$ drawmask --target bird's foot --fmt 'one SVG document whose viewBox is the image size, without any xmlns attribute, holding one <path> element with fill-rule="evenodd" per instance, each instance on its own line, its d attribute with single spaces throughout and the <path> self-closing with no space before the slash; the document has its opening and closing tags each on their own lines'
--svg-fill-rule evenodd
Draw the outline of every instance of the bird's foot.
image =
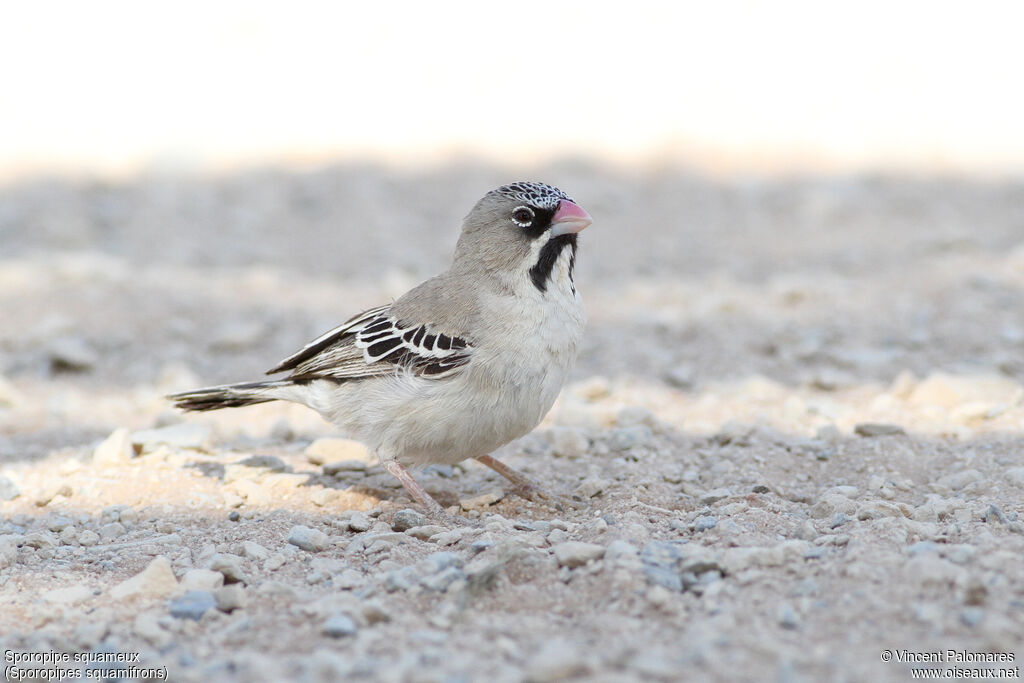
<svg viewBox="0 0 1024 683">
<path fill-rule="evenodd" d="M 394 476 L 414 499 L 426 508 L 427 513 L 432 517 L 449 524 L 456 523 L 455 518 L 442 507 L 412 476 L 403 466 L 396 461 L 385 461 L 381 463 L 385 470 Z"/>
<path fill-rule="evenodd" d="M 561 512 L 567 509 L 579 509 L 585 507 L 585 504 L 565 496 L 548 491 L 528 477 L 489 455 L 485 455 L 474 458 L 479 462 L 496 471 L 511 482 L 520 496 L 528 500 L 541 504 L 551 505 Z"/>
</svg>

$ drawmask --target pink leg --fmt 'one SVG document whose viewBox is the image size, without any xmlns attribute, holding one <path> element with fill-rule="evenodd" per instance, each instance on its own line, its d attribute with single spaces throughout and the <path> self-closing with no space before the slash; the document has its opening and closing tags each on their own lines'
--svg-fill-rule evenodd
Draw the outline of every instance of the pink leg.
<svg viewBox="0 0 1024 683">
<path fill-rule="evenodd" d="M 417 501 L 427 509 L 429 513 L 438 518 L 448 519 L 449 515 L 411 475 L 402 465 L 395 461 L 386 461 L 381 464 L 385 469 L 396 478 L 411 495 Z"/>
<path fill-rule="evenodd" d="M 508 466 L 490 455 L 485 455 L 474 458 L 479 462 L 495 471 L 510 481 L 518 490 L 523 497 L 536 502 L 550 503 L 560 510 L 565 506 L 577 508 L 582 506 L 578 503 L 562 496 L 547 493 L 527 476 Z"/>
</svg>

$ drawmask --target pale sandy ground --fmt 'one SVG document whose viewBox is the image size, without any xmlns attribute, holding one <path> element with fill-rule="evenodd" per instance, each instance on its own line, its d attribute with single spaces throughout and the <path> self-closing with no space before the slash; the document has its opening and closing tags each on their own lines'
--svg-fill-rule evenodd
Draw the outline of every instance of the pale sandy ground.
<svg viewBox="0 0 1024 683">
<path fill-rule="evenodd" d="M 0 189 L 0 648 L 6 652 L 138 652 L 141 666 L 165 667 L 172 681 L 331 680 L 910 680 L 909 664 L 882 661 L 882 651 L 1010 652 L 1019 666 L 1024 621 L 1024 185 L 1018 182 L 862 176 L 716 180 L 670 167 L 626 170 L 578 160 L 524 170 L 467 163 L 415 172 L 354 164 L 308 172 L 258 171 L 216 179 L 149 178 L 123 184 L 35 182 Z M 485 190 L 524 177 L 545 180 L 568 190 L 597 220 L 584 235 L 578 269 L 591 326 L 572 384 L 539 430 L 498 454 L 555 489 L 586 501 L 580 510 L 561 511 L 525 502 L 479 466 L 427 469 L 420 480 L 447 504 L 463 504 L 470 526 L 403 532 L 408 499 L 380 469 L 357 464 L 326 469 L 305 452 L 312 441 L 337 434 L 301 406 L 272 405 L 186 418 L 171 411 L 162 394 L 203 384 L 252 379 L 309 339 L 357 310 L 386 301 L 444 266 L 464 213 Z M 94 458 L 96 445 L 117 428 L 133 431 L 179 424 L 154 436 L 136 433 Z M 311 552 L 287 542 L 297 524 L 325 534 Z M 854 428 L 865 423 L 898 424 L 906 433 L 860 436 Z M 224 607 L 179 617 L 216 594 Z M 122 583 L 147 568 L 149 582 Z M 240 588 L 217 592 L 225 577 Z"/>
</svg>

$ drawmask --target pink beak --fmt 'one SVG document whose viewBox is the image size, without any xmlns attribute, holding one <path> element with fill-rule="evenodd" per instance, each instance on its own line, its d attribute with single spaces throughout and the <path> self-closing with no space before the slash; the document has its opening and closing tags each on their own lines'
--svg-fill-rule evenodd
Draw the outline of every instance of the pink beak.
<svg viewBox="0 0 1024 683">
<path fill-rule="evenodd" d="M 585 210 L 573 202 L 563 199 L 551 220 L 551 237 L 556 237 L 560 235 L 580 232 L 592 223 L 592 218 Z"/>
</svg>

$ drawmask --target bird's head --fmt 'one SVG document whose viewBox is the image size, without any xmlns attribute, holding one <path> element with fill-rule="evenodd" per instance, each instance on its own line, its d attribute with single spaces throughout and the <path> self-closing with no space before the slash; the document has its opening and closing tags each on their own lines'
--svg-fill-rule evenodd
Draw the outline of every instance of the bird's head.
<svg viewBox="0 0 1024 683">
<path fill-rule="evenodd" d="M 497 272 L 526 273 L 542 265 L 543 260 L 553 261 L 568 246 L 575 252 L 577 234 L 593 222 L 590 215 L 558 188 L 540 182 L 517 182 L 497 188 L 486 194 L 474 207 L 465 219 L 455 254 L 455 265 L 478 265 Z M 536 270 L 532 274 L 536 280 Z"/>
</svg>

